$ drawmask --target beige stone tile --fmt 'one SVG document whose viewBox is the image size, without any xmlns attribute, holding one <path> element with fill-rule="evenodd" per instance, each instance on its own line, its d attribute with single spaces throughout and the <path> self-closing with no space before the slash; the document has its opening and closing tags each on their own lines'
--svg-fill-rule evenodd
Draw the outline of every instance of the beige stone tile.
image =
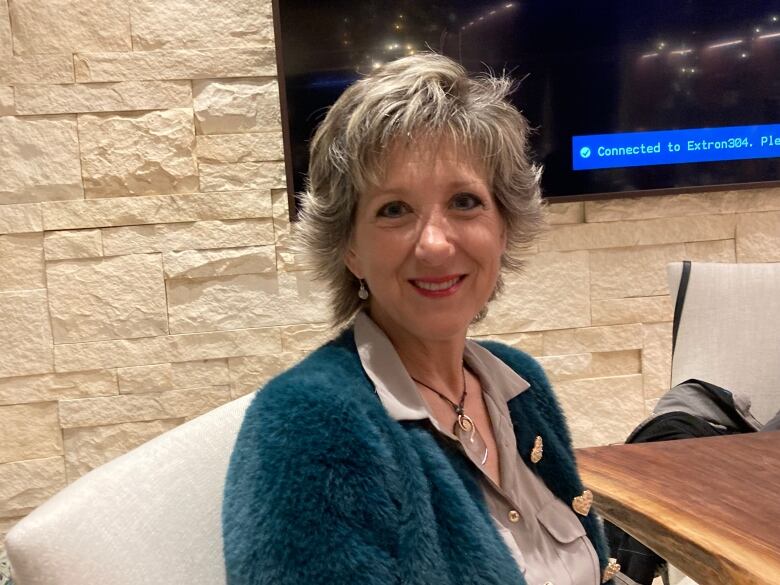
<svg viewBox="0 0 780 585">
<path fill-rule="evenodd" d="M 736 216 L 732 214 L 726 215 L 705 215 L 697 217 L 695 223 L 686 217 L 678 217 L 632 221 L 611 222 L 553 226 L 551 230 L 540 239 L 539 246 L 541 251 L 594 249 L 667 244 L 691 241 L 721 240 L 734 238 L 736 221 Z"/>
<path fill-rule="evenodd" d="M 182 362 L 280 352 L 281 346 L 280 331 L 276 328 L 249 329 L 166 336 L 162 337 L 55 345 L 54 350 L 57 372 L 79 371 L 91 368 L 103 368 L 126 367 L 159 363 Z"/>
<path fill-rule="evenodd" d="M 86 428 L 73 428 L 63 430 L 67 481 L 70 483 L 92 470 L 174 428 L 183 422 L 184 418 L 171 419 L 142 422 L 134 422 Z"/>
<path fill-rule="evenodd" d="M 541 356 L 537 358 L 538 361 L 551 381 L 555 381 L 588 378 L 591 367 L 591 354 L 587 353 L 581 354 L 575 354 L 548 356 Z"/>
<path fill-rule="evenodd" d="M 668 217 L 677 217 L 685 215 L 704 215 L 723 212 L 723 204 L 725 192 L 716 192 L 712 193 L 701 193 L 657 196 L 646 196 L 623 198 L 614 198 L 585 202 L 585 209 L 586 221 L 590 223 L 619 221 Z"/>
<path fill-rule="evenodd" d="M 15 518 L 27 514 L 66 486 L 64 463 L 62 456 L 37 459 L 0 464 L 0 518 Z"/>
<path fill-rule="evenodd" d="M 284 188 L 286 184 L 286 177 L 283 163 L 273 162 L 245 162 L 243 163 L 203 163 L 199 164 L 200 176 L 200 187 L 202 191 L 230 191 L 254 189 L 266 190 L 267 189 Z"/>
<path fill-rule="evenodd" d="M 274 226 L 277 260 L 277 270 L 287 272 L 312 269 L 312 263 L 306 255 L 296 250 L 294 243 L 296 224 L 291 222 L 288 204 L 288 194 L 286 189 L 272 189 Z"/>
<path fill-rule="evenodd" d="M 275 50 L 272 45 L 247 48 L 223 48 L 179 50 L 138 51 L 121 53 L 112 52 L 104 53 L 80 53 L 74 56 L 76 82 L 103 82 L 140 80 L 196 79 L 273 76 L 277 74 Z"/>
<path fill-rule="evenodd" d="M 234 134 L 201 135 L 197 136 L 197 148 L 196 153 L 200 163 L 235 163 L 273 161 L 279 161 L 284 159 L 283 149 L 282 132 L 273 132 Z"/>
<path fill-rule="evenodd" d="M 628 198 L 618 198 L 585 202 L 586 222 L 600 222 L 658 218 L 730 213 L 739 213 L 748 210 L 780 210 L 780 188 L 759 188 L 761 189 L 724 191 L 656 196 L 647 196 Z"/>
<path fill-rule="evenodd" d="M 166 363 L 170 361 L 168 355 L 169 337 L 162 337 L 63 344 L 54 346 L 54 359 L 57 372 L 73 372 L 91 369 L 103 369 L 160 363 Z"/>
<path fill-rule="evenodd" d="M 642 327 L 638 324 L 628 324 L 620 325 L 549 331 L 543 332 L 543 350 L 545 355 L 559 355 L 583 353 L 621 351 L 642 348 Z"/>
<path fill-rule="evenodd" d="M 24 290 L 45 288 L 43 248 L 43 233 L 28 233 L 26 234 L 13 234 L 0 236 L 0 291 Z"/>
<path fill-rule="evenodd" d="M 551 356 L 540 356 L 538 360 L 551 380 L 565 380 L 619 376 L 641 373 L 641 359 L 639 350 L 625 350 L 620 351 L 574 354 Z"/>
<path fill-rule="evenodd" d="M 622 325 L 598 327 L 590 327 L 575 330 L 574 335 L 576 341 L 589 351 L 594 352 L 604 352 L 629 349 L 633 349 L 641 347 L 641 328 L 636 325 L 629 324 L 627 325 Z"/>
<path fill-rule="evenodd" d="M 108 112 L 181 108 L 190 107 L 192 103 L 191 87 L 189 81 L 129 81 L 110 83 L 90 83 L 47 85 L 16 85 L 16 111 L 22 115 L 73 113 Z"/>
<path fill-rule="evenodd" d="M 94 258 L 102 256 L 102 237 L 100 229 L 92 229 L 88 230 L 71 230 L 46 232 L 44 240 L 44 248 L 46 261 L 85 258 Z"/>
<path fill-rule="evenodd" d="M 0 405 L 5 405 L 54 401 L 62 399 L 114 395 L 118 393 L 116 374 L 114 370 L 98 370 L 92 371 L 65 373 L 60 373 L 4 378 L 0 379 Z"/>
<path fill-rule="evenodd" d="M 43 231 L 41 204 L 36 203 L 14 205 L 10 204 L 4 205 L 0 205 L 0 235 L 20 233 L 31 233 Z"/>
<path fill-rule="evenodd" d="M 79 116 L 78 122 L 84 189 L 87 198 L 179 193 L 193 192 L 198 190 L 197 166 L 194 157 L 195 139 L 191 109 L 175 109 L 142 113 L 102 114 L 84 114 Z"/>
<path fill-rule="evenodd" d="M 140 394 L 153 392 L 156 393 L 175 389 L 172 378 L 172 368 L 171 364 L 154 364 L 156 365 L 139 366 L 117 369 L 117 377 L 120 394 Z"/>
<path fill-rule="evenodd" d="M 283 353 L 265 355 L 234 358 L 229 359 L 231 386 L 231 398 L 237 398 L 252 392 L 262 387 L 273 377 L 293 366 L 304 357 L 306 353 L 294 352 L 281 352 Z"/>
<path fill-rule="evenodd" d="M 165 419 L 174 419 L 203 414 L 230 400 L 230 393 L 227 385 L 213 387 L 180 389 L 156 393 L 132 394 L 109 397 L 88 398 L 73 400 L 64 400 L 59 402 L 59 413 L 60 423 L 63 429 L 79 427 L 90 427 L 129 422 L 151 421 Z"/>
<path fill-rule="evenodd" d="M 205 278 L 220 276 L 232 276 L 246 274 L 259 274 L 276 272 L 276 254 L 274 245 L 272 245 L 214 250 L 187 250 L 179 252 L 163 252 L 163 265 L 166 279 L 182 279 Z"/>
<path fill-rule="evenodd" d="M 609 250 L 595 250 L 590 252 L 591 296 L 593 300 L 622 298 L 659 296 L 669 294 L 666 272 L 668 263 L 675 262 L 686 259 L 684 244 L 673 244 L 661 246 L 646 246 L 634 248 L 621 248 Z"/>
<path fill-rule="evenodd" d="M 206 359 L 202 360 L 176 363 L 171 364 L 172 386 L 181 389 L 187 388 L 209 386 L 221 386 L 230 384 L 229 372 L 227 359 Z"/>
<path fill-rule="evenodd" d="M 580 327 L 590 325 L 590 307 L 588 257 L 588 252 L 544 253 L 532 256 L 522 274 L 506 274 L 505 279 L 505 290 L 497 299 L 490 303 L 487 317 L 471 328 L 474 335 L 481 335 Z"/>
<path fill-rule="evenodd" d="M 642 375 L 631 375 L 556 382 L 555 388 L 568 422 L 575 448 L 624 442 L 632 430 L 645 418 L 642 391 Z"/>
<path fill-rule="evenodd" d="M 740 214 L 737 230 L 736 249 L 738 262 L 775 262 L 780 261 L 780 212 L 765 212 L 761 213 Z"/>
<path fill-rule="evenodd" d="M 47 281 L 49 289 L 49 304 L 55 343 L 69 343 L 128 338 L 151 337 L 168 333 L 166 303 L 161 257 L 156 254 L 139 254 L 109 258 L 52 262 L 47 264 Z"/>
<path fill-rule="evenodd" d="M 24 291 L 0 292 L 0 345 L 3 349 L 0 353 L 0 378 L 49 373 L 53 371 L 52 348 L 52 338 L 45 290 L 27 290 Z"/>
<path fill-rule="evenodd" d="M 0 406 L 0 463 L 48 457 L 62 454 L 62 445 L 61 434 L 57 414 L 57 402 L 52 402 L 31 404 Z"/>
<path fill-rule="evenodd" d="M 641 373 L 641 351 L 637 349 L 633 350 L 629 350 L 605 352 L 598 352 L 591 354 L 591 366 L 590 377 L 601 377 L 618 376 Z"/>
<path fill-rule="evenodd" d="M 132 4 L 131 16 L 133 25 L 133 46 L 136 51 L 209 47 L 248 47 L 268 45 L 274 39 L 271 2 L 265 0 L 259 2 L 251 0 L 225 0 L 219 3 L 208 0 L 193 0 L 183 3 L 179 0 L 138 0 Z"/>
<path fill-rule="evenodd" d="M 547 218 L 550 225 L 570 224 L 583 223 L 585 219 L 585 202 L 572 202 L 570 203 L 552 203 L 547 206 Z"/>
<path fill-rule="evenodd" d="M 4 138 L 0 145 L 0 158 L 3 162 L 3 171 L 0 175 L 0 203 L 9 204 L 83 198 L 79 157 L 79 146 L 75 118 L 71 116 L 45 117 L 7 117 L 0 117 L 0 135 Z"/>
<path fill-rule="evenodd" d="M 732 263 L 736 261 L 736 248 L 735 239 L 723 240 L 703 242 L 690 242 L 685 244 L 685 249 L 686 259 L 699 262 L 721 262 Z"/>
<path fill-rule="evenodd" d="M 186 333 L 322 322 L 328 318 L 329 303 L 323 286 L 312 282 L 309 274 L 304 272 L 282 273 L 249 274 L 233 276 L 183 280 L 172 280 L 167 282 L 169 322 L 172 333 Z"/>
<path fill-rule="evenodd" d="M 306 323 L 308 324 L 286 326 L 280 328 L 283 351 L 301 353 L 311 351 L 317 348 L 338 335 L 340 330 L 333 327 L 327 323 Z"/>
<path fill-rule="evenodd" d="M 473 339 L 477 341 L 490 340 L 500 342 L 525 352 L 533 356 L 539 356 L 543 354 L 543 333 L 506 333 L 504 334 L 487 334 L 483 336 L 474 336 Z"/>
<path fill-rule="evenodd" d="M 311 263 L 307 261 L 305 255 L 294 252 L 294 251 L 286 246 L 278 245 L 276 247 L 276 256 L 277 270 L 287 272 L 291 272 L 303 270 L 310 270 L 313 268 Z"/>
<path fill-rule="evenodd" d="M 121 0 L 14 0 L 10 5 L 10 11 L 14 42 L 14 51 L 18 54 L 72 52 L 80 50 L 131 51 L 130 24 L 128 3 Z"/>
<path fill-rule="evenodd" d="M 8 116 L 16 114 L 14 92 L 14 88 L 9 85 L 2 85 L 0 88 L 0 116 Z"/>
<path fill-rule="evenodd" d="M 562 330 L 542 331 L 542 353 L 539 355 L 568 355 L 573 354 L 586 353 L 587 351 L 575 337 L 575 329 L 564 329 Z"/>
<path fill-rule="evenodd" d="M 142 253 L 167 252 L 200 249 L 233 248 L 273 244 L 273 227 L 271 218 L 229 221 L 205 221 L 189 223 L 132 226 L 103 229 L 103 238 L 104 252 L 106 256 Z"/>
<path fill-rule="evenodd" d="M 137 196 L 48 203 L 42 206 L 43 219 L 46 230 L 77 229 L 81 228 L 159 224 L 208 220 L 228 220 L 252 218 L 270 218 L 272 214 L 271 198 L 269 191 L 239 191 L 241 192 L 208 193 L 162 196 Z"/>
<path fill-rule="evenodd" d="M 0 0 L 0 61 L 13 54 L 12 39 L 12 35 L 10 25 L 10 19 L 7 0 Z"/>
<path fill-rule="evenodd" d="M 284 245 L 288 244 L 292 224 L 290 214 L 288 189 L 271 189 L 272 207 L 272 211 L 275 227 L 277 245 Z"/>
<path fill-rule="evenodd" d="M 669 294 L 660 296 L 639 297 L 599 300 L 595 299 L 591 301 L 591 315 L 593 325 L 609 325 L 639 323 L 650 323 L 662 321 L 668 321 L 673 318 L 674 306 Z"/>
<path fill-rule="evenodd" d="M 225 79 L 193 80 L 193 90 L 195 121 L 198 134 L 227 134 L 264 132 L 281 130 L 281 116 L 279 106 L 279 92 L 276 78 L 246 78 L 233 80 Z"/>
<path fill-rule="evenodd" d="M 73 59 L 70 53 L 63 54 L 44 54 L 7 57 L 0 59 L 0 84 L 31 84 L 74 83 Z"/>
<path fill-rule="evenodd" d="M 644 381 L 644 399 L 658 398 L 670 389 L 671 373 L 671 367 L 672 323 L 656 323 L 643 326 L 642 370 Z"/>
<path fill-rule="evenodd" d="M 780 188 L 775 187 L 771 188 L 762 188 L 754 190 L 740 190 L 728 192 L 728 196 L 729 207 L 725 212 L 744 213 L 747 209 L 753 212 L 766 211 L 780 211 Z"/>
</svg>

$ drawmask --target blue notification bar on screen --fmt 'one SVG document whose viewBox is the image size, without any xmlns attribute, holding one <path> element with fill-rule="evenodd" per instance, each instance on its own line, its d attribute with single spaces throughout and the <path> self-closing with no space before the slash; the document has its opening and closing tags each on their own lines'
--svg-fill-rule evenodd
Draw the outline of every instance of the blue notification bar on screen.
<svg viewBox="0 0 780 585">
<path fill-rule="evenodd" d="M 572 150 L 573 167 L 574 171 L 597 169 L 720 161 L 780 157 L 780 124 L 724 127 L 575 136 L 572 140 Z"/>
</svg>

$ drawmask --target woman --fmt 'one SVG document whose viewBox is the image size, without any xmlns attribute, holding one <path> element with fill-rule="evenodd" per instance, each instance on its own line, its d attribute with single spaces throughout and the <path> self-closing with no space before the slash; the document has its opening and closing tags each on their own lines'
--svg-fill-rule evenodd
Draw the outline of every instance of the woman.
<svg viewBox="0 0 780 585">
<path fill-rule="evenodd" d="M 512 85 L 504 78 L 470 78 L 459 65 L 440 55 L 420 55 L 395 61 L 350 87 L 332 108 L 314 136 L 301 232 L 320 274 L 333 290 L 335 323 L 352 323 L 340 336 L 264 387 L 248 410 L 233 453 L 226 486 L 223 520 L 228 581 L 232 584 L 545 584 L 596 585 L 617 572 L 606 558 L 601 529 L 577 474 L 567 429 L 543 372 L 529 356 L 499 344 L 469 342 L 465 332 L 500 288 L 500 270 L 519 268 L 518 251 L 535 237 L 540 225 L 539 171 L 527 160 L 527 122 L 506 99 Z"/>
</svg>

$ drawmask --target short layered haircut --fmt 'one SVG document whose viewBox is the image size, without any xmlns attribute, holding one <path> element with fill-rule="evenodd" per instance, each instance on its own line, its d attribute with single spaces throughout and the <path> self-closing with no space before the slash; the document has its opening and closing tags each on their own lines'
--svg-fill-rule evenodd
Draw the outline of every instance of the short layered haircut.
<svg viewBox="0 0 780 585">
<path fill-rule="evenodd" d="M 345 265 L 344 259 L 352 237 L 359 195 L 381 184 L 388 156 L 393 148 L 431 146 L 433 152 L 438 141 L 448 141 L 477 169 L 481 170 L 496 202 L 506 230 L 507 246 L 501 260 L 503 269 L 519 271 L 523 265 L 522 252 L 537 236 L 543 225 L 543 214 L 540 190 L 541 168 L 530 161 L 528 142 L 529 126 L 525 118 L 508 100 L 516 85 L 506 75 L 496 76 L 485 74 L 470 76 L 462 66 L 447 57 L 435 54 L 418 54 L 391 62 L 350 86 L 331 107 L 312 139 L 306 190 L 302 195 L 301 221 L 297 229 L 299 245 L 307 254 L 317 278 L 327 283 L 332 295 L 333 323 L 338 325 L 349 321 L 364 303 L 357 295 L 360 283 Z M 502 287 L 500 278 L 496 292 Z"/>
</svg>

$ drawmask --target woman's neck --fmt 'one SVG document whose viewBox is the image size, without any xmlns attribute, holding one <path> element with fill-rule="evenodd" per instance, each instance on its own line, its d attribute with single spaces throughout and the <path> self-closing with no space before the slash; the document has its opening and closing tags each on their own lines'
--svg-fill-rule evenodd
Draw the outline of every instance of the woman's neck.
<svg viewBox="0 0 780 585">
<path fill-rule="evenodd" d="M 465 331 L 460 335 L 445 339 L 423 339 L 412 334 L 408 330 L 391 323 L 380 322 L 374 319 L 376 324 L 381 328 L 390 340 L 410 376 L 437 390 L 457 403 L 462 394 L 463 384 L 463 359 L 465 344 Z"/>
</svg>

